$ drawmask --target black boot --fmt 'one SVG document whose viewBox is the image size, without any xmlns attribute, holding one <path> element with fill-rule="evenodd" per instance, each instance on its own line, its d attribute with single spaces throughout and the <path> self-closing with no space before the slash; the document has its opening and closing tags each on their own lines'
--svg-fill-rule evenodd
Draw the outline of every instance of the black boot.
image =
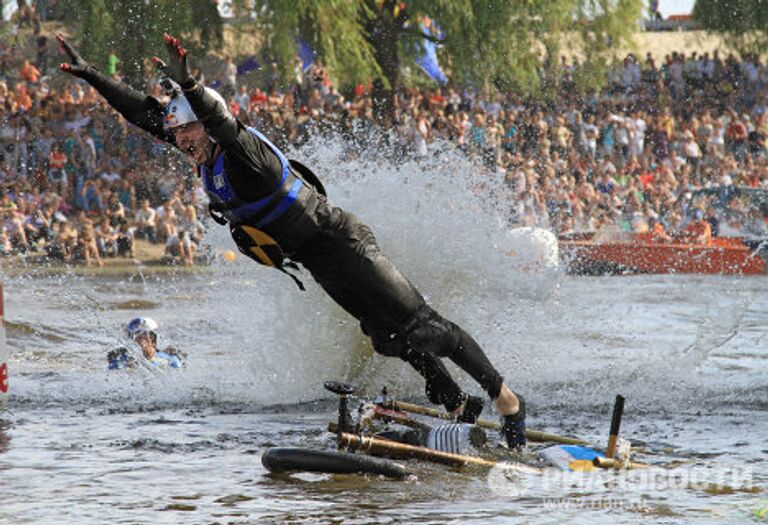
<svg viewBox="0 0 768 525">
<path fill-rule="evenodd" d="M 460 423 L 466 423 L 473 424 L 476 422 L 484 407 L 484 399 L 479 397 L 465 394 L 466 400 L 463 410 L 457 417 L 456 421 Z"/>
<path fill-rule="evenodd" d="M 525 431 L 526 405 L 522 396 L 515 394 L 519 401 L 519 409 L 517 413 L 503 416 L 502 421 L 502 427 L 501 431 L 510 449 L 519 449 L 525 446 L 526 442 Z"/>
</svg>

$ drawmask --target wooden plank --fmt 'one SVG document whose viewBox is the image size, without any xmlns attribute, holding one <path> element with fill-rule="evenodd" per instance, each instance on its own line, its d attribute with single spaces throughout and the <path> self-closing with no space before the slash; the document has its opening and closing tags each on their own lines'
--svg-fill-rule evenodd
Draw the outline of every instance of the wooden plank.
<svg viewBox="0 0 768 525">
<path fill-rule="evenodd" d="M 423 447 L 410 445 L 374 437 L 365 437 L 343 432 L 337 435 L 340 447 L 372 454 L 394 458 L 417 459 L 454 466 L 474 466 L 491 468 L 496 465 L 497 461 L 487 460 L 482 458 L 439 451 Z"/>
</svg>

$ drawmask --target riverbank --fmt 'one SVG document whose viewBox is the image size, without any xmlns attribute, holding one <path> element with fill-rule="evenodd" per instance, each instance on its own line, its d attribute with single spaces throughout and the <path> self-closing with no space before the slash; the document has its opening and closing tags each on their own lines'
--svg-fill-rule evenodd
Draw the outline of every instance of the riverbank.
<svg viewBox="0 0 768 525">
<path fill-rule="evenodd" d="M 87 266 L 84 262 L 70 263 L 54 260 L 40 254 L 14 255 L 2 259 L 2 268 L 4 275 L 15 277 L 24 275 L 38 277 L 57 275 L 122 276 L 126 277 L 151 275 L 155 274 L 196 273 L 203 271 L 209 266 L 210 256 L 206 254 L 196 257 L 195 264 L 191 266 L 186 265 L 177 257 L 169 257 L 164 255 L 164 244 L 153 244 L 140 240 L 136 240 L 134 246 L 134 258 L 126 257 L 104 257 L 102 266 L 95 265 Z"/>
</svg>

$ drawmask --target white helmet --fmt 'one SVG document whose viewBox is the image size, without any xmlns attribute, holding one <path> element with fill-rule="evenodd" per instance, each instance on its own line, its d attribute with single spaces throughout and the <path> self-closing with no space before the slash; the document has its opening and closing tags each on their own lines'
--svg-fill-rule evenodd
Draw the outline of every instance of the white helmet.
<svg viewBox="0 0 768 525">
<path fill-rule="evenodd" d="M 130 339 L 134 340 L 141 335 L 148 334 L 156 340 L 157 336 L 156 332 L 159 327 L 158 323 L 153 319 L 146 317 L 139 317 L 131 320 L 126 327 L 126 334 Z"/>
<path fill-rule="evenodd" d="M 178 84 L 166 78 L 161 81 L 161 85 L 171 98 L 170 102 L 166 105 L 164 112 L 163 127 L 167 130 L 190 123 L 198 121 L 198 118 L 191 107 Z M 208 94 L 212 96 L 221 104 L 226 108 L 226 103 L 219 93 L 209 87 L 204 88 Z"/>
<path fill-rule="evenodd" d="M 193 122 L 197 121 L 198 119 L 184 95 L 179 94 L 174 96 L 165 108 L 164 113 L 163 127 L 167 130 Z"/>
</svg>

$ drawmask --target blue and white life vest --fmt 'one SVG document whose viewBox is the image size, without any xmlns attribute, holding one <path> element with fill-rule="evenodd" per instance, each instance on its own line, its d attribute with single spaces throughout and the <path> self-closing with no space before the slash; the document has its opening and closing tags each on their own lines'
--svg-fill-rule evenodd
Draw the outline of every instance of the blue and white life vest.
<svg viewBox="0 0 768 525">
<path fill-rule="evenodd" d="M 291 164 L 282 152 L 264 135 L 254 128 L 246 127 L 247 131 L 265 143 L 279 159 L 282 167 L 282 178 L 276 189 L 269 195 L 258 200 L 249 202 L 242 199 L 237 196 L 224 169 L 224 153 L 220 154 L 216 160 L 212 169 L 200 165 L 200 172 L 203 183 L 204 189 L 210 200 L 211 211 L 219 213 L 231 223 L 237 224 L 244 223 L 260 228 L 272 222 L 282 215 L 296 200 L 303 183 L 302 179 L 295 176 L 291 170 Z"/>
<path fill-rule="evenodd" d="M 115 370 L 134 368 L 138 362 L 135 357 L 130 354 L 126 348 L 120 348 L 108 353 L 108 369 Z M 144 359 L 144 363 L 151 367 L 168 368 L 182 368 L 183 364 L 179 356 L 175 353 L 163 351 L 157 351 L 155 355 L 152 359 Z"/>
<path fill-rule="evenodd" d="M 177 368 L 182 368 L 182 363 L 180 359 L 177 355 L 168 353 L 163 351 L 157 351 L 153 359 L 146 361 L 152 366 L 160 367 Z"/>
<path fill-rule="evenodd" d="M 261 228 L 273 222 L 289 209 L 296 200 L 305 182 L 319 194 L 326 195 L 323 185 L 314 173 L 300 162 L 293 160 L 289 161 L 281 151 L 263 134 L 251 127 L 246 127 L 247 131 L 266 144 L 279 159 L 282 169 L 282 177 L 277 187 L 271 194 L 256 201 L 246 201 L 236 195 L 224 168 L 224 152 L 218 156 L 212 169 L 203 166 L 199 168 L 203 185 L 210 202 L 209 209 L 214 220 L 223 225 L 228 223 L 232 237 L 241 253 L 264 265 L 275 268 L 289 275 L 301 290 L 305 289 L 301 281 L 285 268 L 299 269 L 294 262 L 287 260 L 279 243 Z"/>
</svg>

